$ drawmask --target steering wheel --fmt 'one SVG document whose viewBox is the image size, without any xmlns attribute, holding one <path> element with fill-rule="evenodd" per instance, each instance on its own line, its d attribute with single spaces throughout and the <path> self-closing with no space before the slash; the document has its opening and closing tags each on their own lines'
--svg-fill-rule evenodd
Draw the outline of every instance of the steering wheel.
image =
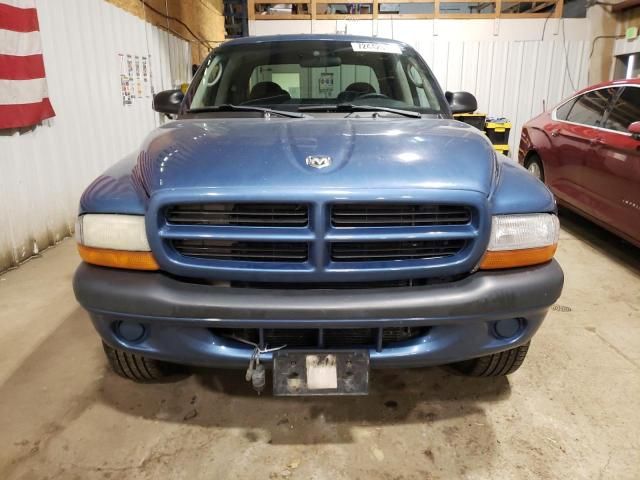
<svg viewBox="0 0 640 480">
<path fill-rule="evenodd" d="M 254 105 L 258 105 L 266 102 L 269 103 L 274 103 L 278 104 L 283 103 L 291 99 L 290 94 L 287 92 L 281 94 L 273 96 L 267 97 L 263 97 L 245 101 L 240 103 L 239 105 L 248 105 L 246 106 Z"/>
<path fill-rule="evenodd" d="M 364 94 L 357 97 L 358 100 L 365 99 L 372 99 L 377 98 L 384 99 L 388 99 L 390 98 L 386 95 L 379 93 L 367 93 L 369 94 Z"/>
</svg>

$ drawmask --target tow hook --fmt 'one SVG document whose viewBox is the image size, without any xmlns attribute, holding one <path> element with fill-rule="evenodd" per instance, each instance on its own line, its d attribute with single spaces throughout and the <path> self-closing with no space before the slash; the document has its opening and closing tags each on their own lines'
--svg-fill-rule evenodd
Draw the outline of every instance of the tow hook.
<svg viewBox="0 0 640 480">
<path fill-rule="evenodd" d="M 256 392 L 260 395 L 264 389 L 266 381 L 266 377 L 265 372 L 264 365 L 258 364 L 252 373 L 251 378 L 251 382 L 253 387 Z"/>
<path fill-rule="evenodd" d="M 280 350 L 286 347 L 286 344 L 275 348 L 268 348 L 268 346 L 262 348 L 257 344 L 234 336 L 233 339 L 240 342 L 253 346 L 254 349 L 251 355 L 248 367 L 245 374 L 245 380 L 252 383 L 252 386 L 259 396 L 264 389 L 266 384 L 266 372 L 263 364 L 260 363 L 260 355 Z"/>
</svg>

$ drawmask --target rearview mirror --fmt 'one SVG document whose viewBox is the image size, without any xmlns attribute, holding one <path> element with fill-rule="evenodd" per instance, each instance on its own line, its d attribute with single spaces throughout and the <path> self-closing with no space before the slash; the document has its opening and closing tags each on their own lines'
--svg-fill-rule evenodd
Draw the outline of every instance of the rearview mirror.
<svg viewBox="0 0 640 480">
<path fill-rule="evenodd" d="M 477 102 L 475 96 L 468 92 L 446 92 L 445 95 L 450 107 L 453 114 L 468 113 L 474 113 L 477 109 Z"/>
<path fill-rule="evenodd" d="M 184 93 L 179 89 L 177 90 L 168 90 L 160 92 L 153 97 L 153 102 L 152 106 L 155 111 L 167 114 L 176 114 L 179 112 L 180 106 L 184 97 Z"/>
<path fill-rule="evenodd" d="M 341 65 L 342 63 L 341 57 L 334 55 L 328 55 L 326 56 L 319 56 L 302 59 L 299 63 L 300 66 L 304 68 L 336 67 Z"/>
<path fill-rule="evenodd" d="M 640 121 L 638 121 L 630 124 L 628 128 L 629 133 L 631 133 L 632 137 L 637 140 L 640 140 Z"/>
</svg>

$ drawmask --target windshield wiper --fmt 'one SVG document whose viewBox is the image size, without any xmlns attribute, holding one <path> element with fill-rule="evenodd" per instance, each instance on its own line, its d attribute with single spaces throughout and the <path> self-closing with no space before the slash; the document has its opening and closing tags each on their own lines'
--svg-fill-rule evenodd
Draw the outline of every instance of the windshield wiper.
<svg viewBox="0 0 640 480">
<path fill-rule="evenodd" d="M 192 113 L 221 112 L 238 111 L 260 112 L 264 114 L 270 114 L 293 118 L 304 118 L 304 114 L 293 112 L 255 106 L 238 105 L 228 104 L 223 104 L 219 105 L 209 106 L 189 109 L 187 112 Z"/>
<path fill-rule="evenodd" d="M 319 112 L 325 111 L 348 112 L 365 112 L 369 111 L 374 112 L 386 112 L 400 115 L 413 118 L 421 118 L 421 114 L 419 112 L 379 106 L 363 105 L 359 105 L 344 103 L 340 104 L 330 105 L 318 105 L 302 106 L 298 108 L 298 111 Z"/>
</svg>

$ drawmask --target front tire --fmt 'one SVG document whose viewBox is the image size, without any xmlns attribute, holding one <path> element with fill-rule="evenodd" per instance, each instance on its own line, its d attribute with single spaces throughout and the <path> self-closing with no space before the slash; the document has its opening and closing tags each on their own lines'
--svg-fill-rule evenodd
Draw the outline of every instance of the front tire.
<svg viewBox="0 0 640 480">
<path fill-rule="evenodd" d="M 179 373 L 179 366 L 120 350 L 112 347 L 103 342 L 103 348 L 111 368 L 114 372 L 123 377 L 140 383 L 151 382 L 161 380 L 168 376 Z"/>
<path fill-rule="evenodd" d="M 543 182 L 545 181 L 544 169 L 540 157 L 535 154 L 531 154 L 527 159 L 524 166 L 533 176 Z"/>
<path fill-rule="evenodd" d="M 459 373 L 466 376 L 479 377 L 494 377 L 508 375 L 516 371 L 523 363 L 531 343 L 529 342 L 524 345 L 505 351 L 452 364 L 451 367 Z"/>
</svg>

